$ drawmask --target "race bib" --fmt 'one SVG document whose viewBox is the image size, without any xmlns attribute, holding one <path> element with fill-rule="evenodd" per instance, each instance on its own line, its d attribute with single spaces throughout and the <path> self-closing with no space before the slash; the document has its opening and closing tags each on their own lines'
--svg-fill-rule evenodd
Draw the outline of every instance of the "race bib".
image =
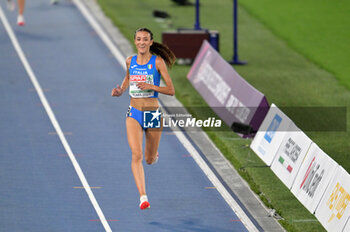
<svg viewBox="0 0 350 232">
<path fill-rule="evenodd" d="M 129 93 L 131 97 L 138 98 L 145 98 L 154 96 L 154 91 L 152 90 L 142 90 L 137 87 L 137 83 L 145 82 L 145 83 L 154 85 L 153 76 L 154 75 L 130 75 L 130 84 Z"/>
</svg>

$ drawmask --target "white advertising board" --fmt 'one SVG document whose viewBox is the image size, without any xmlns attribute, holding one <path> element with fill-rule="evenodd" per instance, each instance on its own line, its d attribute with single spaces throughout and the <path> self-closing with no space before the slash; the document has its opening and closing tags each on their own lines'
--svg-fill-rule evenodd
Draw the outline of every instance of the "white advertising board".
<svg viewBox="0 0 350 232">
<path fill-rule="evenodd" d="M 290 189 L 302 163 L 311 145 L 312 140 L 293 123 L 291 123 L 280 146 L 272 163 L 271 168 L 272 170 L 286 186 Z"/>
<path fill-rule="evenodd" d="M 329 183 L 334 176 L 335 172 L 337 168 L 338 164 L 325 153 L 314 143 L 313 143 L 310 148 L 304 161 L 301 166 L 297 176 L 293 184 L 291 191 L 304 206 L 312 213 L 314 213 L 316 208 L 320 201 Z"/>
<path fill-rule="evenodd" d="M 327 231 L 341 232 L 343 229 L 350 215 L 350 208 L 349 204 L 350 200 L 350 175 L 340 166 L 338 166 L 334 176 L 329 185 L 316 210 L 315 214 L 317 218 Z"/>
<path fill-rule="evenodd" d="M 250 146 L 251 149 L 269 166 L 270 166 L 283 139 L 289 127 L 292 122 L 275 104 L 272 104 L 264 120 L 254 138 Z"/>
</svg>

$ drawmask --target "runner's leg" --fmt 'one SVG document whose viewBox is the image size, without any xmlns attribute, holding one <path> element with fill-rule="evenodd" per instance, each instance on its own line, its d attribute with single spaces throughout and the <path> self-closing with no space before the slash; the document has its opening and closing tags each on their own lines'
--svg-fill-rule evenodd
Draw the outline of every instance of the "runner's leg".
<svg viewBox="0 0 350 232">
<path fill-rule="evenodd" d="M 25 0 L 18 0 L 18 13 L 19 15 L 23 15 L 25 6 Z"/>
<path fill-rule="evenodd" d="M 25 24 L 24 16 L 23 16 L 25 5 L 25 0 L 18 0 L 18 9 L 17 24 L 20 26 L 24 26 Z"/>
<path fill-rule="evenodd" d="M 147 164 L 151 164 L 155 162 L 157 158 L 157 154 L 159 145 L 160 142 L 162 129 L 157 129 L 151 128 L 146 130 L 146 136 L 145 155 L 145 159 Z"/>
<path fill-rule="evenodd" d="M 128 141 L 132 154 L 131 168 L 134 176 L 136 186 L 141 196 L 146 194 L 145 182 L 145 178 L 144 171 L 142 163 L 143 158 L 142 147 L 143 134 L 143 130 L 138 122 L 134 119 L 130 117 L 127 117 L 126 122 L 127 133 Z"/>
</svg>

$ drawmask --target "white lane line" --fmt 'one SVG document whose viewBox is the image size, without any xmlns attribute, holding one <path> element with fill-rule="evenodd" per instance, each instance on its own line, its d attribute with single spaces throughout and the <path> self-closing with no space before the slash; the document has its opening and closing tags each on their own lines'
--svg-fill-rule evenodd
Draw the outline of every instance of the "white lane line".
<svg viewBox="0 0 350 232">
<path fill-rule="evenodd" d="M 217 189 L 222 196 L 231 208 L 236 214 L 249 231 L 259 231 L 242 209 L 225 188 L 216 176 L 208 166 L 202 158 L 197 151 L 189 141 L 184 135 L 182 131 L 173 131 L 179 140 L 190 153 L 193 157 L 196 162 L 205 174 Z M 87 9 L 85 5 L 81 3 L 81 0 L 73 0 L 79 9 L 103 41 L 111 51 L 115 57 L 124 69 L 126 69 L 125 64 L 125 59 L 121 53 L 116 47 L 110 38 Z"/>
<path fill-rule="evenodd" d="M 29 76 L 32 83 L 47 113 L 49 118 L 59 137 L 69 157 L 80 180 L 92 204 L 95 209 L 98 216 L 106 231 L 112 231 L 92 191 L 72 151 L 51 108 L 36 77 L 14 33 L 0 5 L 0 17 L 3 24 L 20 59 L 24 66 L 26 71 Z"/>
</svg>

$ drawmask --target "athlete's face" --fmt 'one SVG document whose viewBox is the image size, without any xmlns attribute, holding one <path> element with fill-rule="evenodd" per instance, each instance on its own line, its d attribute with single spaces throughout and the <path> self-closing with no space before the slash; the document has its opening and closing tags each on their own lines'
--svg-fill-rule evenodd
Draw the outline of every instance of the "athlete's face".
<svg viewBox="0 0 350 232">
<path fill-rule="evenodd" d="M 150 47 L 153 43 L 153 40 L 151 40 L 151 37 L 149 33 L 145 31 L 139 31 L 141 32 L 137 32 L 135 36 L 135 44 L 137 49 L 140 54 L 144 54 L 150 51 Z"/>
</svg>

